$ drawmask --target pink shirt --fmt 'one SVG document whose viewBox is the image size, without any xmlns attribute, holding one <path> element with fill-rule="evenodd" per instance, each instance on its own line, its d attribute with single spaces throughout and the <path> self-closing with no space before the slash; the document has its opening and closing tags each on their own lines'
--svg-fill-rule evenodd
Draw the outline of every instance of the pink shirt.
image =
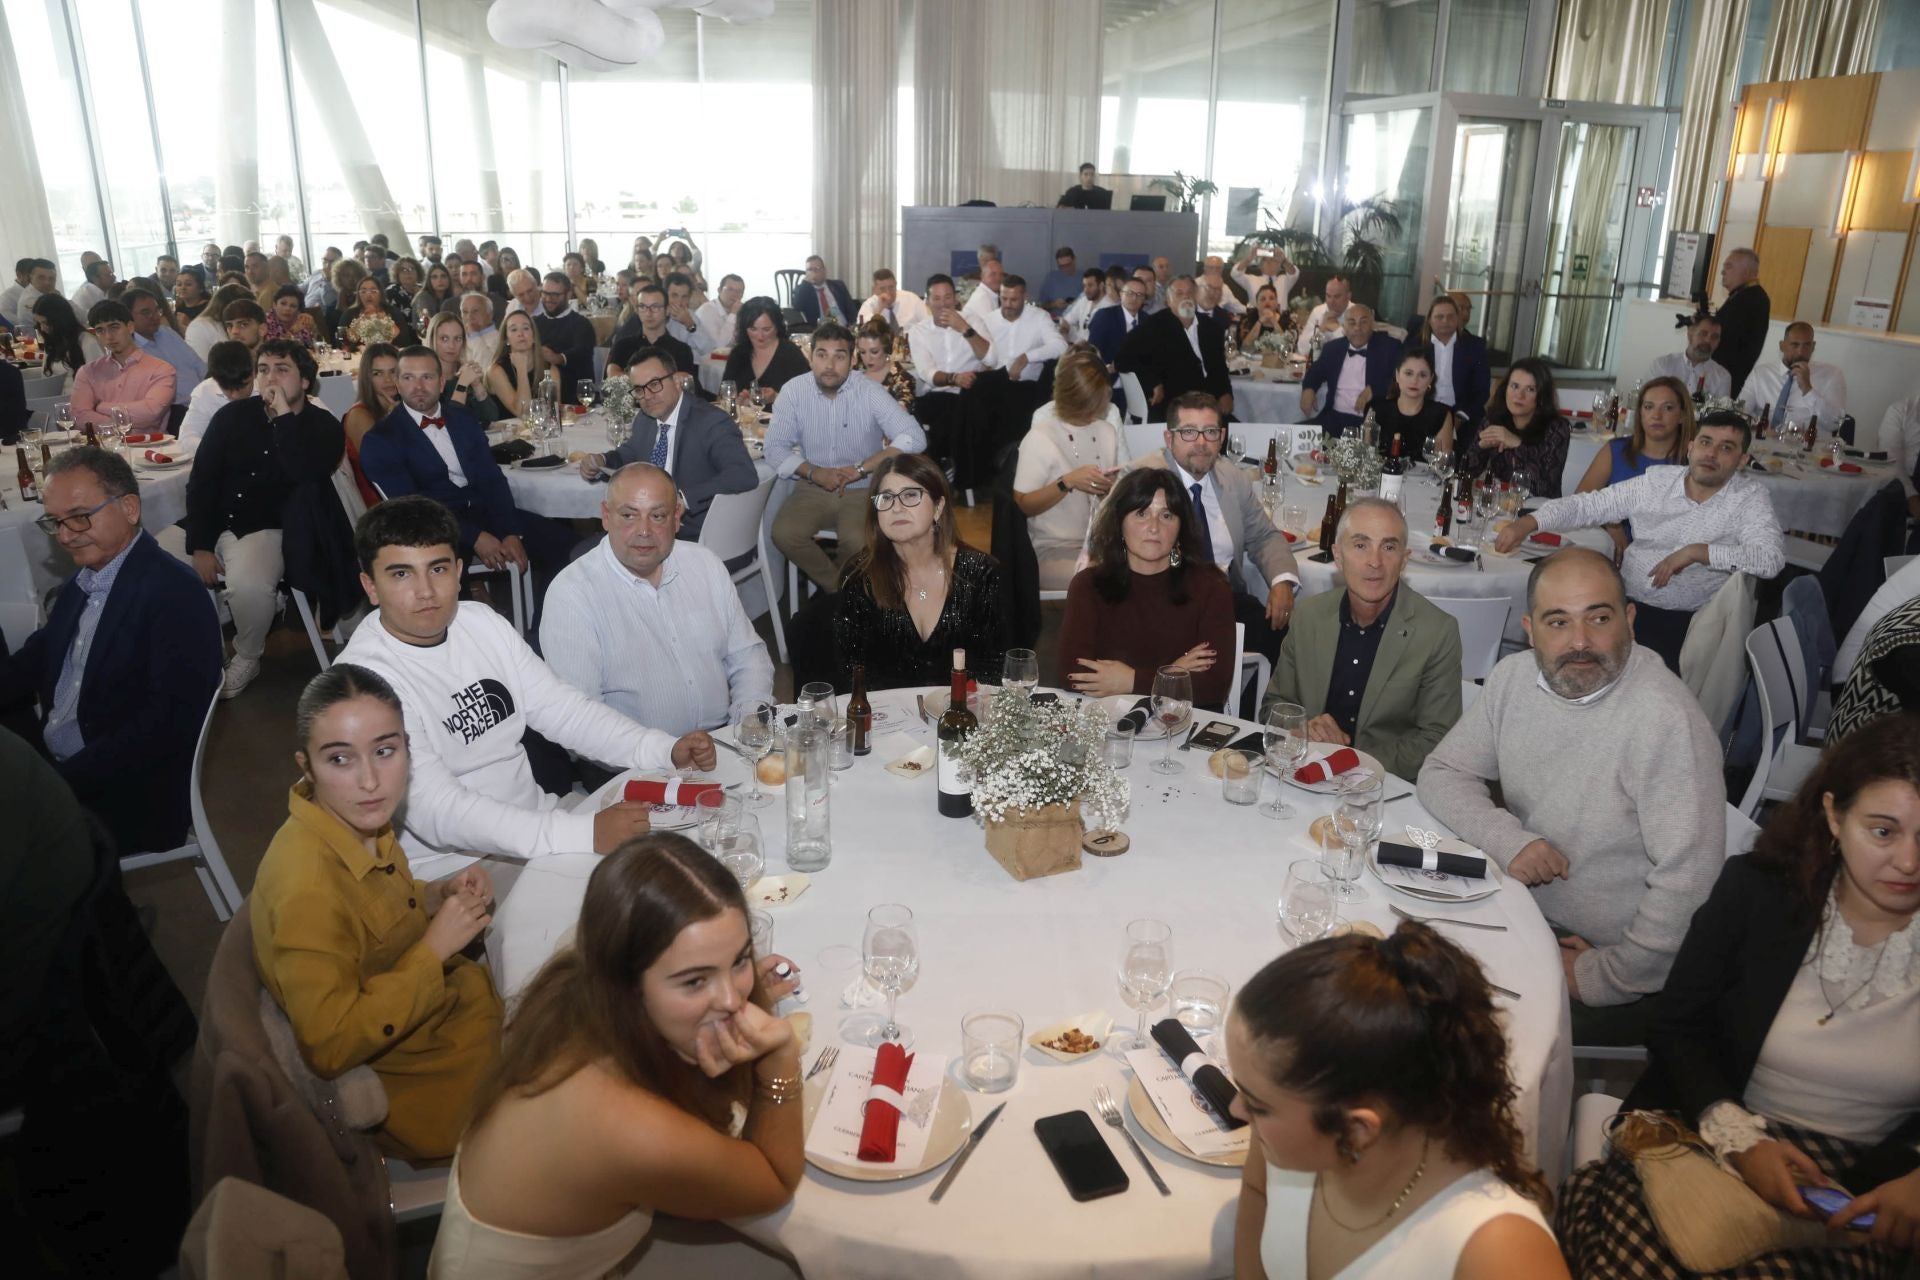
<svg viewBox="0 0 1920 1280">
<path fill-rule="evenodd" d="M 150 431 L 167 429 L 175 390 L 175 371 L 171 363 L 136 349 L 122 362 L 107 354 L 86 364 L 75 376 L 70 405 L 76 424 L 108 422 L 113 409 L 124 410 L 135 429 Z"/>
</svg>

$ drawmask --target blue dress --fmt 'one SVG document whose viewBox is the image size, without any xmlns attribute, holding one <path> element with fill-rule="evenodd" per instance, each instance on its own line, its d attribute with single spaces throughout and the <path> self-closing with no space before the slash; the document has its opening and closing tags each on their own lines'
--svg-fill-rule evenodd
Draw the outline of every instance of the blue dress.
<svg viewBox="0 0 1920 1280">
<path fill-rule="evenodd" d="M 1654 465 L 1680 465 L 1676 460 L 1656 458 L 1643 454 L 1633 461 L 1628 461 L 1627 448 L 1631 438 L 1616 438 L 1609 443 L 1610 469 L 1607 485 L 1610 486 L 1646 473 Z M 1621 522 L 1629 543 L 1633 538 L 1631 522 Z"/>
</svg>

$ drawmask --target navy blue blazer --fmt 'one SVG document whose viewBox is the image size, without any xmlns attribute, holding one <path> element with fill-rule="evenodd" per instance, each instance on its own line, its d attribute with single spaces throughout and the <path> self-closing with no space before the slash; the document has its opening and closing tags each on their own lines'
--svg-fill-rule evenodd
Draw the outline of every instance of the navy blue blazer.
<svg viewBox="0 0 1920 1280">
<path fill-rule="evenodd" d="M 1464 331 L 1458 331 L 1452 346 L 1453 367 L 1450 374 L 1454 395 L 1453 409 L 1465 416 L 1470 425 L 1477 427 L 1484 423 L 1491 389 L 1490 369 L 1485 340 Z M 1430 350 L 1438 354 L 1437 349 L 1428 344 Z"/>
<path fill-rule="evenodd" d="M 500 467 L 493 459 L 483 427 L 466 411 L 443 400 L 440 406 L 467 484 L 455 486 L 442 457 L 402 403 L 366 433 L 359 448 L 362 470 L 385 498 L 418 493 L 430 497 L 451 509 L 460 522 L 462 546 L 458 549 L 463 558 L 470 556 L 481 531 L 500 538 L 523 533 L 522 520 Z"/>
<path fill-rule="evenodd" d="M 1332 413 L 1332 388 L 1336 386 L 1349 349 L 1349 341 L 1342 337 L 1326 342 L 1320 357 L 1308 370 L 1303 379 L 1303 389 L 1313 390 L 1328 389 L 1320 405 L 1322 420 L 1332 414 L 1338 421 L 1359 421 L 1359 417 Z M 1395 372 L 1401 350 L 1400 342 L 1377 330 L 1370 340 L 1364 354 L 1367 367 L 1366 385 L 1372 389 L 1374 401 L 1382 401 L 1395 395 Z"/>
<path fill-rule="evenodd" d="M 818 324 L 822 317 L 820 302 L 815 286 L 803 278 L 795 284 L 793 292 L 793 304 L 802 314 L 808 324 Z M 844 281 L 829 278 L 824 284 L 845 317 L 848 327 L 853 327 L 858 313 L 858 307 L 854 302 Z"/>
<path fill-rule="evenodd" d="M 1117 365 L 1121 345 L 1128 334 L 1125 309 L 1122 305 L 1104 308 L 1093 315 L 1088 325 L 1088 338 L 1099 351 L 1104 362 L 1111 367 Z M 1147 318 L 1143 310 L 1138 319 L 1143 323 Z"/>
<path fill-rule="evenodd" d="M 708 508 L 718 494 L 750 492 L 758 486 L 759 477 L 738 425 L 719 409 L 682 390 L 677 427 L 670 441 L 666 468 L 688 504 L 678 536 L 683 540 L 697 540 Z M 642 413 L 635 418 L 632 437 L 626 445 L 605 455 L 605 467 L 610 471 L 633 462 L 650 460 L 658 434 L 658 422 Z"/>
<path fill-rule="evenodd" d="M 222 637 L 210 593 L 192 569 L 168 554 L 143 531 L 128 553 L 104 605 L 87 658 L 77 712 L 84 748 L 56 767 L 82 803 L 101 817 L 114 835 L 122 855 L 178 848 L 190 829 L 189 779 L 200 728 L 222 680 Z M 33 696 L 44 715 L 52 708 L 60 673 L 75 636 L 87 596 L 71 578 L 60 590 L 47 624 L 30 636 L 18 653 L 0 658 L 0 705 Z"/>
</svg>

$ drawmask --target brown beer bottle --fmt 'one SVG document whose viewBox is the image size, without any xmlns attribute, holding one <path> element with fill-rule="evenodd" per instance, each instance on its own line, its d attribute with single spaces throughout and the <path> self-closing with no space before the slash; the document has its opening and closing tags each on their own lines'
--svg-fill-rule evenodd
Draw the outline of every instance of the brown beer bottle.
<svg viewBox="0 0 1920 1280">
<path fill-rule="evenodd" d="M 1330 555 L 1334 544 L 1334 538 L 1337 521 L 1334 496 L 1329 496 L 1323 514 L 1323 519 L 1318 532 L 1318 546 L 1321 552 Z"/>
<path fill-rule="evenodd" d="M 19 490 L 23 501 L 31 503 L 41 501 L 24 446 L 16 450 L 18 469 L 17 477 Z"/>
<path fill-rule="evenodd" d="M 852 749 L 855 756 L 868 755 L 871 749 L 870 737 L 873 714 L 872 706 L 867 694 L 864 664 L 855 664 L 852 668 L 852 692 L 846 707 L 846 716 L 852 731 Z"/>
</svg>

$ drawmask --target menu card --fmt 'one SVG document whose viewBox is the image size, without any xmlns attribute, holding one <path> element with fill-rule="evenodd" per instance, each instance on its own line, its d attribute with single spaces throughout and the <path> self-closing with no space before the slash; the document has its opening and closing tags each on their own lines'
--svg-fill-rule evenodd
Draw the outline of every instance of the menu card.
<svg viewBox="0 0 1920 1280">
<path fill-rule="evenodd" d="M 805 1153 L 820 1159 L 871 1168 L 915 1169 L 925 1160 L 934 1110 L 943 1081 L 944 1057 L 923 1053 L 915 1054 L 903 1093 L 907 1105 L 899 1123 L 897 1148 L 893 1162 L 860 1161 L 858 1155 L 865 1108 L 878 1050 L 843 1045 L 805 1141 Z"/>
<path fill-rule="evenodd" d="M 1154 1045 L 1128 1051 L 1125 1057 L 1168 1129 L 1196 1155 L 1212 1157 L 1246 1151 L 1251 1127 L 1245 1126 L 1229 1131 L 1216 1117 L 1204 1099 L 1166 1054 Z"/>
</svg>

